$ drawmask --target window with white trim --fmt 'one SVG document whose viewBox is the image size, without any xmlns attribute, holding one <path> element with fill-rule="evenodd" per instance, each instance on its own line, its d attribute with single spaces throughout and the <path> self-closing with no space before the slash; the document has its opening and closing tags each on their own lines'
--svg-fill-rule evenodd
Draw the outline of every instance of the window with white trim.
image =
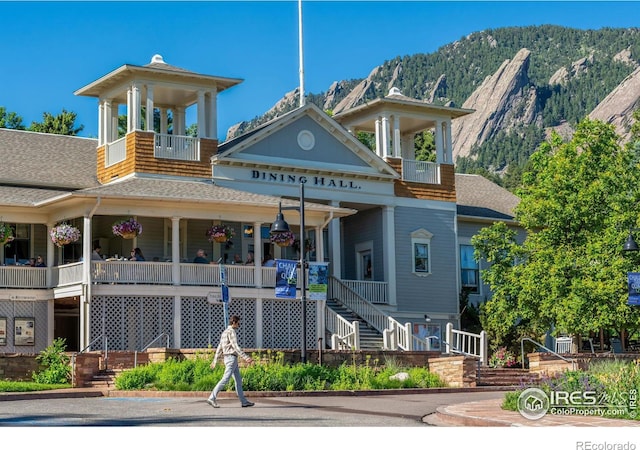
<svg viewBox="0 0 640 450">
<path fill-rule="evenodd" d="M 419 276 L 425 276 L 431 273 L 430 242 L 433 234 L 422 228 L 411 233 L 412 259 L 412 273 L 413 273 Z"/>
<path fill-rule="evenodd" d="M 479 266 L 474 257 L 474 247 L 471 245 L 460 245 L 460 258 L 461 278 L 462 288 L 468 292 L 473 293 L 480 293 L 479 278 Z"/>
</svg>

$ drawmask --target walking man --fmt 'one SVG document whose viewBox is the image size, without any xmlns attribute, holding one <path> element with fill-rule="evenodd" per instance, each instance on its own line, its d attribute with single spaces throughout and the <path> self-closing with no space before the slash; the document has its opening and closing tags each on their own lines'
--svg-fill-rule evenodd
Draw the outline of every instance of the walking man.
<svg viewBox="0 0 640 450">
<path fill-rule="evenodd" d="M 236 330 L 240 324 L 240 317 L 233 314 L 230 318 L 230 325 L 223 332 L 213 360 L 210 366 L 214 369 L 221 352 L 224 356 L 225 371 L 222 377 L 213 390 L 207 400 L 208 404 L 215 408 L 218 408 L 217 397 L 218 393 L 224 388 L 232 376 L 234 380 L 236 392 L 242 407 L 251 407 L 255 404 L 245 398 L 242 385 L 242 378 L 239 370 L 238 361 L 238 357 L 242 357 L 247 363 L 252 364 L 253 362 L 252 358 L 245 354 L 239 346 L 237 342 L 237 337 Z"/>
</svg>

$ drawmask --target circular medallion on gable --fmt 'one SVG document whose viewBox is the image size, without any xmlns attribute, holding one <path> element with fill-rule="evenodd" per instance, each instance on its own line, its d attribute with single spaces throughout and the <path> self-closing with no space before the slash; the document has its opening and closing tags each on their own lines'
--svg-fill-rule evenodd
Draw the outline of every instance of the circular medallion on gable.
<svg viewBox="0 0 640 450">
<path fill-rule="evenodd" d="M 298 144 L 302 150 L 311 150 L 315 145 L 315 138 L 312 132 L 308 130 L 303 130 L 298 133 L 297 140 Z"/>
</svg>

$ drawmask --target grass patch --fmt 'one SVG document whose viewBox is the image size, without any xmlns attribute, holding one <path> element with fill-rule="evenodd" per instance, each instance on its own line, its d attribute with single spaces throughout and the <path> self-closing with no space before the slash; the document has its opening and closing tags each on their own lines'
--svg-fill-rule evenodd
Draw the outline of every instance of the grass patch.
<svg viewBox="0 0 640 450">
<path fill-rule="evenodd" d="M 247 391 L 306 391 L 329 390 L 360 390 L 445 387 L 444 383 L 437 375 L 430 373 L 428 369 L 419 367 L 407 368 L 398 367 L 392 362 L 386 366 L 379 366 L 377 360 L 372 363 L 368 358 L 365 365 L 361 366 L 346 363 L 337 368 L 332 368 L 309 363 L 301 364 L 285 364 L 282 352 L 268 352 L 264 354 L 258 353 L 251 355 L 256 364 L 241 369 L 243 380 L 243 388 Z M 161 363 L 153 363 L 122 372 L 115 380 L 116 389 L 124 390 L 205 391 L 212 390 L 220 379 L 224 371 L 224 364 L 218 364 L 213 371 L 210 367 L 211 355 L 201 355 L 192 360 L 171 360 Z M 406 380 L 391 380 L 391 376 L 404 371 L 409 375 Z M 232 378 L 225 390 L 232 392 L 235 388 Z"/>
<path fill-rule="evenodd" d="M 28 381 L 4 381 L 0 380 L 0 392 L 24 392 L 39 391 L 57 389 L 71 388 L 71 384 L 66 383 L 64 384 L 54 384 L 40 383 Z"/>
</svg>

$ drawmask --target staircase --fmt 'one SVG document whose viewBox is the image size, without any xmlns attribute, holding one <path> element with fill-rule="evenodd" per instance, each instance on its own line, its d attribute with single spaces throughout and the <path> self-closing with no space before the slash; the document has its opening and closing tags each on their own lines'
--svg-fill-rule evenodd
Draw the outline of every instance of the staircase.
<svg viewBox="0 0 640 450">
<path fill-rule="evenodd" d="M 382 334 L 372 327 L 364 320 L 339 302 L 334 299 L 327 299 L 326 304 L 328 308 L 329 308 L 349 322 L 358 321 L 359 325 L 360 343 L 360 350 L 379 350 L 383 348 L 383 339 Z M 326 341 L 330 344 L 330 338 Z"/>
<path fill-rule="evenodd" d="M 86 383 L 85 382 L 85 387 L 95 387 L 100 388 L 111 389 L 115 388 L 115 379 L 117 375 L 122 371 L 120 370 L 107 369 L 103 370 L 100 370 L 97 374 L 93 376 L 92 380 Z"/>
<path fill-rule="evenodd" d="M 531 374 L 528 369 L 510 368 L 494 368 L 483 366 L 482 365 L 477 372 L 476 386 L 502 386 L 519 387 L 530 384 L 540 379 L 538 374 Z"/>
</svg>

